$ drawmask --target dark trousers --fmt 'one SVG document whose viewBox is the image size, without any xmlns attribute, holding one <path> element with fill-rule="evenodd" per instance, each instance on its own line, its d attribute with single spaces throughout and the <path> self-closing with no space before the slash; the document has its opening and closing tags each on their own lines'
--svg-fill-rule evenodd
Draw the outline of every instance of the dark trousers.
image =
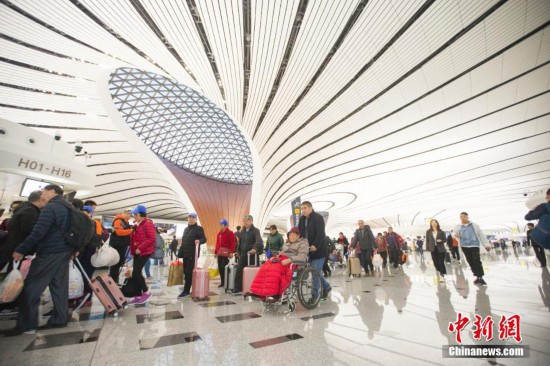
<svg viewBox="0 0 550 366">
<path fill-rule="evenodd" d="M 80 253 L 78 257 L 79 261 L 89 279 L 90 278 L 91 280 L 95 271 L 95 267 L 91 263 L 91 258 L 96 251 L 94 247 L 86 246 Z M 84 281 L 84 291 L 83 296 L 87 294 L 92 294 L 93 292 L 87 281 Z M 78 265 L 77 267 L 82 274 L 82 271 Z"/>
<path fill-rule="evenodd" d="M 431 253 L 431 256 L 436 270 L 440 272 L 441 275 L 445 275 L 447 274 L 445 264 L 445 252 L 439 252 L 436 247 Z"/>
<path fill-rule="evenodd" d="M 472 270 L 473 274 L 477 277 L 484 277 L 484 272 L 482 264 L 480 257 L 480 247 L 462 247 L 462 250 L 466 259 Z"/>
<path fill-rule="evenodd" d="M 117 284 L 119 281 L 119 276 L 121 267 L 123 266 L 126 261 L 126 256 L 128 248 L 127 244 L 126 246 L 123 246 L 113 247 L 118 253 L 120 258 L 118 263 L 113 266 L 110 267 L 109 272 L 110 275 Z"/>
<path fill-rule="evenodd" d="M 536 257 L 544 268 L 547 264 L 546 254 L 545 253 L 545 249 L 537 244 L 532 244 Z"/>
<path fill-rule="evenodd" d="M 386 251 L 382 251 L 384 252 L 379 252 L 379 253 L 383 260 L 383 267 L 386 267 L 387 263 L 388 256 L 388 252 Z"/>
<path fill-rule="evenodd" d="M 397 249 L 390 249 L 390 254 L 389 252 L 390 258 L 390 262 L 393 263 L 393 267 L 396 268 L 398 268 L 399 262 L 400 264 L 399 253 L 400 251 Z"/>
<path fill-rule="evenodd" d="M 132 277 L 134 281 L 136 288 L 136 292 L 137 296 L 141 296 L 144 293 L 148 291 L 148 288 L 142 273 L 143 268 L 149 260 L 150 255 L 142 256 L 135 254 L 133 260 L 133 264 Z"/>
<path fill-rule="evenodd" d="M 193 271 L 195 264 L 195 260 L 194 256 L 189 256 L 191 257 L 183 257 L 184 279 L 184 288 L 183 292 L 188 293 L 190 293 L 192 285 L 192 279 Z"/>
<path fill-rule="evenodd" d="M 221 283 L 222 285 L 225 284 L 225 268 L 229 262 L 229 258 L 221 256 L 218 255 L 217 258 L 218 268 L 220 275 Z"/>
<path fill-rule="evenodd" d="M 361 260 L 365 273 L 369 273 L 369 268 L 371 272 L 374 272 L 374 267 L 372 262 L 372 258 L 373 252 L 372 250 L 361 249 Z"/>
<path fill-rule="evenodd" d="M 326 277 L 326 276 L 331 274 L 331 270 L 328 264 L 328 255 L 325 259 L 323 267 L 324 276 Z"/>
<path fill-rule="evenodd" d="M 38 313 L 40 302 L 40 297 L 44 290 L 49 286 L 54 307 L 52 315 L 48 321 L 48 325 L 65 325 L 68 320 L 68 294 L 69 272 L 69 259 L 72 253 L 57 253 L 53 254 L 38 255 L 33 260 L 21 294 L 19 298 L 19 311 L 16 329 L 25 331 L 38 328 Z"/>
<path fill-rule="evenodd" d="M 459 247 L 452 246 L 451 248 L 451 252 L 453 259 L 455 259 L 460 260 Z"/>
</svg>

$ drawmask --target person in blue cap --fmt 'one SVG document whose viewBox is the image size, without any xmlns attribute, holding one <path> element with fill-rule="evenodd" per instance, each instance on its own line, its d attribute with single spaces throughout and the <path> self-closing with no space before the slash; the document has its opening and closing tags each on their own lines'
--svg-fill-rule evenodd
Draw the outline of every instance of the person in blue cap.
<svg viewBox="0 0 550 366">
<path fill-rule="evenodd" d="M 156 234 L 156 230 L 153 223 L 147 217 L 147 211 L 146 207 L 142 205 L 138 205 L 136 209 L 131 212 L 136 222 L 131 238 L 131 253 L 133 256 L 133 266 L 132 277 L 136 285 L 137 295 L 130 303 L 131 305 L 143 304 L 150 298 L 151 294 L 142 273 L 143 268 L 155 250 Z"/>
<path fill-rule="evenodd" d="M 229 224 L 226 219 L 222 219 L 219 223 L 220 230 L 217 235 L 216 245 L 214 254 L 217 258 L 218 264 L 218 268 L 220 273 L 221 283 L 218 287 L 223 287 L 225 282 L 225 268 L 229 262 L 229 258 L 233 257 L 235 251 L 235 247 L 236 241 L 235 235 L 232 231 L 228 229 Z"/>
<path fill-rule="evenodd" d="M 195 246 L 206 242 L 206 237 L 203 228 L 197 224 L 197 219 L 198 217 L 196 213 L 190 213 L 188 216 L 188 226 L 184 231 L 182 238 L 182 243 L 178 253 L 178 257 L 183 259 L 184 273 L 184 288 L 182 292 L 177 298 L 181 298 L 189 296 L 192 284 L 192 275 L 195 264 Z"/>
</svg>

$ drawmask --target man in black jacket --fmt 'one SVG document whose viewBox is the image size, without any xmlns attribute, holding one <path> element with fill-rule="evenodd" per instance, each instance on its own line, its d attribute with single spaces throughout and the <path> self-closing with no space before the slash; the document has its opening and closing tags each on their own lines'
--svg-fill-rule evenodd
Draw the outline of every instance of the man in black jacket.
<svg viewBox="0 0 550 366">
<path fill-rule="evenodd" d="M 370 226 L 366 225 L 363 220 L 358 220 L 358 229 L 356 230 L 354 235 L 357 240 L 357 244 L 361 247 L 361 262 L 363 265 L 366 275 L 369 276 L 369 270 L 374 274 L 374 267 L 372 261 L 373 252 L 377 245 L 373 234 Z"/>
<path fill-rule="evenodd" d="M 24 332 L 32 332 L 38 328 L 38 310 L 40 302 L 40 297 L 44 290 L 49 286 L 54 305 L 53 313 L 48 322 L 49 327 L 66 327 L 68 319 L 68 301 L 69 261 L 76 251 L 65 242 L 65 235 L 69 213 L 68 209 L 63 203 L 63 190 L 57 185 L 47 185 L 42 192 L 42 198 L 46 204 L 40 214 L 37 221 L 28 237 L 16 248 L 13 257 L 16 261 L 22 260 L 25 255 L 36 253 L 36 257 L 32 261 L 29 272 L 25 280 L 25 285 L 19 299 L 20 311 L 18 316 L 16 329 L 13 334 Z"/>
<path fill-rule="evenodd" d="M 206 242 L 205 234 L 203 228 L 197 224 L 197 213 L 190 213 L 188 217 L 188 226 L 184 231 L 180 248 L 177 256 L 183 259 L 184 277 L 185 282 L 183 292 L 177 297 L 181 298 L 186 297 L 190 294 L 192 283 L 192 276 L 195 263 L 195 251 L 197 246 Z"/>
<path fill-rule="evenodd" d="M 236 295 L 241 295 L 243 288 L 243 269 L 248 266 L 249 254 L 254 260 L 256 265 L 258 265 L 258 255 L 262 253 L 263 249 L 263 242 L 260 231 L 253 224 L 253 217 L 250 215 L 246 215 L 243 220 L 243 227 L 240 233 L 239 250 L 239 257 L 237 271 L 235 275 L 235 289 L 231 292 Z"/>
<path fill-rule="evenodd" d="M 310 254 L 309 252 L 310 265 L 318 271 L 323 291 L 321 295 L 321 300 L 326 300 L 331 289 L 330 285 L 323 276 L 322 270 L 326 258 L 328 254 L 327 249 L 324 218 L 313 210 L 311 202 L 305 200 L 301 205 L 302 215 L 299 221 L 299 229 L 305 239 L 307 239 L 310 246 Z M 317 280 L 314 284 L 312 292 L 315 297 L 319 290 L 319 284 Z"/>
<path fill-rule="evenodd" d="M 45 204 L 41 198 L 42 191 L 34 191 L 28 196 L 28 201 L 20 204 L 14 211 L 13 215 L 8 224 L 8 234 L 4 243 L 1 249 L 0 269 L 4 267 L 6 263 L 9 263 L 7 273 L 11 272 L 13 268 L 12 255 L 16 247 L 25 240 L 32 230 L 38 218 L 40 211 Z M 16 301 L 15 303 L 0 304 L 0 315 L 11 315 L 15 314 Z"/>
</svg>

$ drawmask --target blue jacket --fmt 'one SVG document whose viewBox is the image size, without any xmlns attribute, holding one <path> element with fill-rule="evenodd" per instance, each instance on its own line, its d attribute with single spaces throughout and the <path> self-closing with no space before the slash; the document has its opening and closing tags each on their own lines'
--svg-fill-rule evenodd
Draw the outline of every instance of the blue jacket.
<svg viewBox="0 0 550 366">
<path fill-rule="evenodd" d="M 538 220 L 543 216 L 547 214 L 550 214 L 549 210 L 550 206 L 550 203 L 543 203 L 538 205 L 535 209 L 528 212 L 525 217 L 525 220 Z"/>
<path fill-rule="evenodd" d="M 66 227 L 68 219 L 68 208 L 63 205 L 64 196 L 58 195 L 51 199 L 47 205 L 42 210 L 37 221 L 28 237 L 17 247 L 15 251 L 24 255 L 30 255 L 34 253 L 41 254 L 49 254 L 71 252 L 75 252 L 75 249 L 66 244 L 64 236 L 66 231 Z"/>
</svg>

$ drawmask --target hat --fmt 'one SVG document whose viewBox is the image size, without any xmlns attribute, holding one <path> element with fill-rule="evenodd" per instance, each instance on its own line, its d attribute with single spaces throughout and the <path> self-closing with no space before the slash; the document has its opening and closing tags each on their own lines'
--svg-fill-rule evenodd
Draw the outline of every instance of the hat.
<svg viewBox="0 0 550 366">
<path fill-rule="evenodd" d="M 219 221 L 220 226 L 221 225 L 228 226 L 228 221 L 225 219 L 223 219 Z"/>
<path fill-rule="evenodd" d="M 137 205 L 136 209 L 132 210 L 131 213 L 132 214 L 143 213 L 147 213 L 147 210 L 145 206 L 143 205 Z"/>
<path fill-rule="evenodd" d="M 295 233 L 299 235 L 300 237 L 300 231 L 298 227 L 293 227 L 288 231 L 287 236 L 288 237 L 290 233 Z"/>
<path fill-rule="evenodd" d="M 194 213 L 189 213 L 189 215 L 187 216 L 197 219 L 198 215 L 197 214 L 193 212 Z"/>
<path fill-rule="evenodd" d="M 93 211 L 92 207 L 88 206 L 84 206 L 83 209 L 83 210 L 88 212 L 93 215 L 94 213 L 94 209 Z"/>
</svg>

